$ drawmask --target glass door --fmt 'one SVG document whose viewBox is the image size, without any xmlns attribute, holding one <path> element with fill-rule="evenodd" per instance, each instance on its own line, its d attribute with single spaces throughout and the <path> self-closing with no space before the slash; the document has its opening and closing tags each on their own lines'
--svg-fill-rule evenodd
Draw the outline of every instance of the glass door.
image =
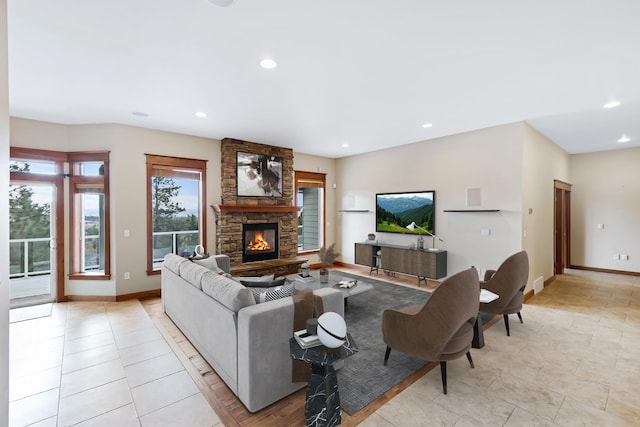
<svg viewBox="0 0 640 427">
<path fill-rule="evenodd" d="M 57 285 L 56 256 L 55 216 L 56 208 L 56 184 L 47 182 L 21 181 L 11 180 L 9 191 L 10 223 L 10 304 L 12 308 L 39 304 L 55 301 Z"/>
</svg>

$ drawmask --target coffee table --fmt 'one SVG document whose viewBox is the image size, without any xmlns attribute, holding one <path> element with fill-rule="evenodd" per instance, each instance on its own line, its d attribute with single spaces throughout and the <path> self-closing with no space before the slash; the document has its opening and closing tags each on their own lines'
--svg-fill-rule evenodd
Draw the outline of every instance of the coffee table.
<svg viewBox="0 0 640 427">
<path fill-rule="evenodd" d="M 358 277 L 356 285 L 347 289 L 338 287 L 338 282 L 345 280 L 353 280 L 353 278 L 344 276 L 341 272 L 337 271 L 329 270 L 329 279 L 327 283 L 320 283 L 319 274 L 319 270 L 309 272 L 313 280 L 305 281 L 298 280 L 298 274 L 293 274 L 286 277 L 294 283 L 294 287 L 298 290 L 307 289 L 311 289 L 332 288 L 340 290 L 342 292 L 345 304 L 345 311 L 347 307 L 348 297 L 356 295 L 373 289 L 372 285 L 363 281 Z"/>
</svg>

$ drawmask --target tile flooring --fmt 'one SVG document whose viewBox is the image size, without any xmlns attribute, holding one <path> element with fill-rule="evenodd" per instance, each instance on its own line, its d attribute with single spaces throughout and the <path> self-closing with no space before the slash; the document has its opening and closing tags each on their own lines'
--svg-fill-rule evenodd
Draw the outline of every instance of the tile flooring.
<svg viewBox="0 0 640 427">
<path fill-rule="evenodd" d="M 382 405 L 359 425 L 367 427 L 376 426 L 394 427 L 442 425 L 447 426 L 625 426 L 638 425 L 640 415 L 640 277 L 570 271 L 527 302 L 523 309 L 524 325 L 511 315 L 511 336 L 507 337 L 501 320 L 485 332 L 485 348 L 472 351 L 476 369 L 471 369 L 464 358 L 448 363 L 448 395 L 442 395 L 439 369 L 434 369 Z M 204 397 L 215 398 L 215 392 L 206 389 L 202 394 L 138 300 L 118 303 L 80 303 L 54 304 L 52 316 L 11 324 L 10 426 L 178 426 L 182 427 L 223 425 Z M 349 416 L 344 425 L 354 425 Z"/>
<path fill-rule="evenodd" d="M 80 302 L 54 304 L 51 316 L 10 324 L 10 401 L 9 405 L 10 427 L 25 426 L 43 427 L 54 426 L 141 426 L 145 427 L 158 426 L 205 427 L 222 425 L 218 417 L 137 299 L 118 303 Z"/>
</svg>

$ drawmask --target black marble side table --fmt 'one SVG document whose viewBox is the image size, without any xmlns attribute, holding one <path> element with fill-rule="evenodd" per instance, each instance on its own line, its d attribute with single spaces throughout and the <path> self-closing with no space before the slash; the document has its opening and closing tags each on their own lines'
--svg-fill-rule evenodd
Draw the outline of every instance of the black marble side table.
<svg viewBox="0 0 640 427">
<path fill-rule="evenodd" d="M 307 427 L 329 427 L 341 424 L 341 411 L 336 372 L 332 365 L 339 360 L 346 358 L 356 353 L 358 349 L 350 334 L 347 334 L 347 341 L 338 349 L 333 350 L 321 345 L 303 350 L 294 338 L 290 338 L 290 353 L 292 359 L 311 363 L 306 396 L 305 414 Z"/>
</svg>

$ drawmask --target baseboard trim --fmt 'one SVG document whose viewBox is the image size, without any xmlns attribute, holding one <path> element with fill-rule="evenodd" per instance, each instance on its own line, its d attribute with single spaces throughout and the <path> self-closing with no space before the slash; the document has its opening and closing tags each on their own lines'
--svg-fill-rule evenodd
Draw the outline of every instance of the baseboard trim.
<svg viewBox="0 0 640 427">
<path fill-rule="evenodd" d="M 161 296 L 161 289 L 155 289 L 153 290 L 133 293 L 129 294 L 125 294 L 116 296 L 103 296 L 81 295 L 66 295 L 65 297 L 66 301 L 96 302 L 119 302 L 134 299 L 140 299 L 157 297 Z"/>
<path fill-rule="evenodd" d="M 133 299 L 141 299 L 157 297 L 161 297 L 161 288 L 152 290 L 140 292 L 128 294 L 119 295 L 115 297 L 117 302 Z"/>
<path fill-rule="evenodd" d="M 116 302 L 116 296 L 103 296 L 81 295 L 66 295 L 66 301 L 73 302 Z"/>
<path fill-rule="evenodd" d="M 571 269 L 598 272 L 613 274 L 626 275 L 631 276 L 640 277 L 640 272 L 629 271 L 621 270 L 606 269 L 593 267 L 574 265 L 569 265 L 568 268 Z"/>
</svg>

